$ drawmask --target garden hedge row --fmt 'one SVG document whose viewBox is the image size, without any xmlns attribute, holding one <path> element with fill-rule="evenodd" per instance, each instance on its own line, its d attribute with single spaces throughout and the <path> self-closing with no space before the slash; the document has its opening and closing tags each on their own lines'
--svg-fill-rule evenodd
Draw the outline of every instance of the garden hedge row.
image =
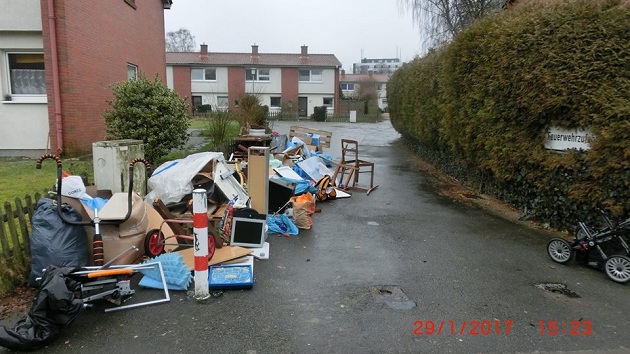
<svg viewBox="0 0 630 354">
<path fill-rule="evenodd" d="M 605 207 L 621 218 L 630 214 L 630 16 L 630 6 L 621 0 L 587 1 L 581 0 L 519 5 L 482 19 L 456 36 L 449 45 L 406 64 L 393 75 L 388 84 L 388 103 L 393 126 L 425 156 L 447 171 L 485 192 L 493 194 L 519 208 L 530 218 L 560 230 L 574 230 L 577 217 L 592 221 L 596 207 Z M 587 128 L 596 136 L 588 151 L 551 152 L 543 147 L 549 127 Z"/>
</svg>

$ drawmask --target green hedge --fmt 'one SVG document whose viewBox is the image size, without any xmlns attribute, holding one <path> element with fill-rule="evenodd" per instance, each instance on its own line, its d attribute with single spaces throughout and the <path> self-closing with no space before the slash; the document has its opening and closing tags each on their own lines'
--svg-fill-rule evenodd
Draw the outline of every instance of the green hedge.
<svg viewBox="0 0 630 354">
<path fill-rule="evenodd" d="M 394 74 L 388 84 L 388 103 L 393 126 L 422 152 L 449 172 L 465 179 L 482 190 L 489 191 L 527 212 L 527 216 L 554 228 L 572 230 L 578 217 L 590 219 L 594 208 L 602 205 L 623 218 L 630 213 L 630 42 L 630 7 L 622 1 L 567 1 L 548 4 L 520 5 L 479 21 L 461 33 L 447 46 L 405 65 Z M 545 150 L 543 144 L 550 126 L 590 129 L 597 137 L 587 152 L 572 151 L 560 154 Z"/>
</svg>

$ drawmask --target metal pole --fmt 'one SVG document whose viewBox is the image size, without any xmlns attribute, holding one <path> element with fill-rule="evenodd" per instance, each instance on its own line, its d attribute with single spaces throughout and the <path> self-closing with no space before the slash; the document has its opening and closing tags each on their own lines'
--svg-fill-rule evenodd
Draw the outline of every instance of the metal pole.
<svg viewBox="0 0 630 354">
<path fill-rule="evenodd" d="M 208 270 L 208 227 L 207 204 L 206 189 L 195 189 L 193 192 L 193 222 L 194 244 L 194 255 L 195 271 L 194 275 L 195 287 L 194 299 L 198 300 L 204 300 L 210 297 L 209 291 Z"/>
</svg>

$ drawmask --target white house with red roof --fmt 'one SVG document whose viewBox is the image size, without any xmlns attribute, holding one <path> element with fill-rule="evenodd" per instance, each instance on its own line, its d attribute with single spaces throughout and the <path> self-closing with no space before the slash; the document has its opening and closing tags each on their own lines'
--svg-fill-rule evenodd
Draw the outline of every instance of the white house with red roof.
<svg viewBox="0 0 630 354">
<path fill-rule="evenodd" d="M 297 107 L 301 116 L 310 116 L 316 106 L 327 106 L 337 112 L 339 97 L 339 71 L 342 63 L 332 54 L 316 54 L 308 53 L 308 47 L 304 45 L 299 53 L 260 53 L 256 44 L 252 45 L 251 53 L 232 53 L 208 52 L 207 44 L 201 44 L 199 52 L 166 52 L 167 74 L 167 86 L 185 97 L 190 106 L 211 105 L 213 110 L 219 110 L 235 108 L 240 97 L 247 94 L 252 94 L 258 97 L 262 105 L 267 105 L 271 111 L 278 111 L 283 107 Z"/>
</svg>

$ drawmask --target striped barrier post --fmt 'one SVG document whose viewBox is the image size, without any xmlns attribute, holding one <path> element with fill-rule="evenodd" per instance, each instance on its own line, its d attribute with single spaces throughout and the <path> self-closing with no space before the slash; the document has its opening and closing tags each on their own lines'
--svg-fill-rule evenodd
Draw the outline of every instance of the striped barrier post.
<svg viewBox="0 0 630 354">
<path fill-rule="evenodd" d="M 208 227 L 207 204 L 206 189 L 195 189 L 193 192 L 193 223 L 194 245 L 194 257 L 195 271 L 194 276 L 195 288 L 195 292 L 194 296 L 196 300 L 204 300 L 210 297 L 209 291 L 208 272 Z"/>
</svg>

